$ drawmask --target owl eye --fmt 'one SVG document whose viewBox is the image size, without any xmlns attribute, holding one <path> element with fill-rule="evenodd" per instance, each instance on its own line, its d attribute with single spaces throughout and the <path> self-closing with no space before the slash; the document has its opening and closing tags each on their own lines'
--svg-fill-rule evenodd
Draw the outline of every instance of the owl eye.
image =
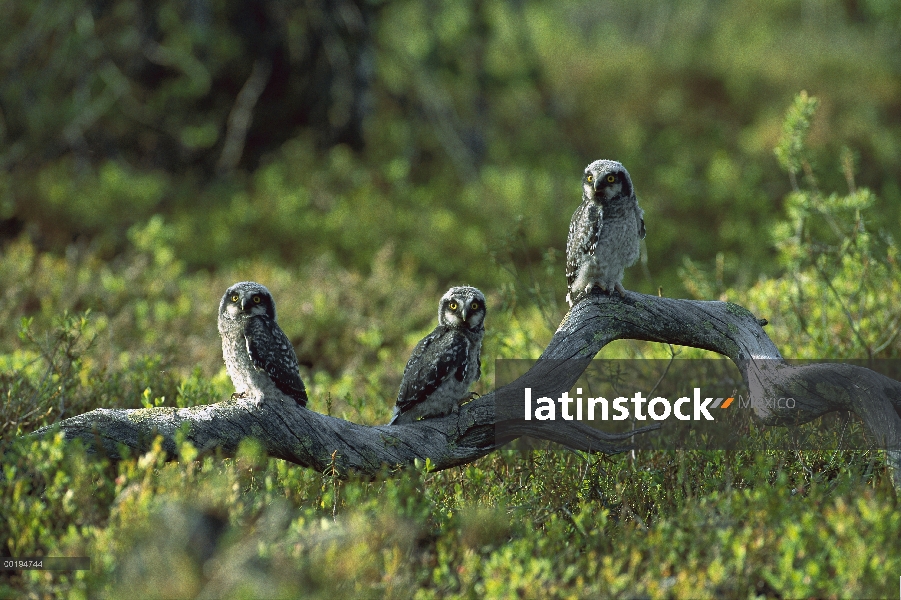
<svg viewBox="0 0 901 600">
<path fill-rule="evenodd" d="M 453 302 L 453 301 L 449 304 L 449 308 L 453 311 L 457 310 L 458 306 L 457 302 Z"/>
<path fill-rule="evenodd" d="M 471 305 L 471 309 L 475 310 L 478 308 L 478 304 L 477 302 L 473 302 Z"/>
<path fill-rule="evenodd" d="M 235 294 L 231 296 L 231 301 L 233 302 L 237 302 L 239 299 L 239 295 Z"/>
<path fill-rule="evenodd" d="M 586 179 L 587 182 L 590 183 L 593 181 L 593 176 L 589 174 Z"/>
<path fill-rule="evenodd" d="M 261 298 L 259 295 L 255 295 L 252 299 L 254 303 L 259 303 L 261 302 Z"/>
<path fill-rule="evenodd" d="M 611 174 L 612 175 L 608 175 L 606 179 L 608 183 L 612 183 L 616 181 L 616 177 L 615 176 Z"/>
</svg>

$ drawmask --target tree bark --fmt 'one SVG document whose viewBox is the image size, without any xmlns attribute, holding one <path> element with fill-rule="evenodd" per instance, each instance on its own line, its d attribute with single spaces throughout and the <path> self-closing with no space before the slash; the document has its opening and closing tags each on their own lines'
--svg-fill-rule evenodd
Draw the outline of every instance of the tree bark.
<svg viewBox="0 0 901 600">
<path fill-rule="evenodd" d="M 234 456 L 242 439 L 252 437 L 259 441 L 267 455 L 323 471 L 334 466 L 341 475 L 375 476 L 384 468 L 406 467 L 429 458 L 436 471 L 471 462 L 525 434 L 579 450 L 612 454 L 630 449 L 629 437 L 659 428 L 654 425 L 623 434 L 609 434 L 575 421 L 524 421 L 522 388 L 531 387 L 536 398 L 570 389 L 600 349 L 615 339 L 636 339 L 696 347 L 720 353 L 733 360 L 749 389 L 755 417 L 763 425 L 795 426 L 834 411 L 849 411 L 861 418 L 872 438 L 885 449 L 897 485 L 901 478 L 901 383 L 865 368 L 845 364 L 788 366 L 757 320 L 747 309 L 730 302 L 678 300 L 629 292 L 623 297 L 595 292 L 579 301 L 563 320 L 541 357 L 519 380 L 462 405 L 458 414 L 399 426 L 364 426 L 311 411 L 281 399 L 264 399 L 259 406 L 248 400 L 234 400 L 182 409 L 160 407 L 134 410 L 98 409 L 38 430 L 31 435 L 42 436 L 61 430 L 67 438 L 79 438 L 92 450 L 118 460 L 122 445 L 134 455 L 148 451 L 156 435 L 163 436 L 163 447 L 173 459 L 177 454 L 176 433 L 188 423 L 184 438 L 202 452 L 216 450 L 223 456 Z M 795 398 L 794 408 L 778 407 L 759 401 L 764 397 L 782 396 Z"/>
</svg>

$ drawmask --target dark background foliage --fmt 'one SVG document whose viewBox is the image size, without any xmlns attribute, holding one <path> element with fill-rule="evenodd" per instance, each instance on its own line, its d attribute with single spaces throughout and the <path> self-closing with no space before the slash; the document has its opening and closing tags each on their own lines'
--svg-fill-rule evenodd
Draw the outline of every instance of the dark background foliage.
<svg viewBox="0 0 901 600">
<path fill-rule="evenodd" d="M 822 100 L 809 142 L 827 186 L 844 182 L 836 158 L 844 145 L 852 149 L 859 183 L 877 192 L 880 224 L 897 230 L 901 193 L 896 176 L 901 170 L 901 12 L 893 2 L 669 2 L 620 3 L 468 1 L 459 3 L 370 1 L 221 3 L 189 2 L 12 2 L 0 30 L 0 91 L 3 240 L 25 233 L 42 248 L 60 251 L 76 240 L 99 244 L 110 257 L 123 249 L 127 227 L 160 213 L 175 230 L 174 247 L 190 268 L 211 268 L 260 253 L 289 266 L 329 253 L 349 268 L 366 269 L 374 252 L 389 242 L 425 276 L 491 285 L 488 252 L 507 248 L 511 231 L 521 238 L 510 258 L 518 268 L 539 261 L 548 249 L 562 251 L 569 217 L 578 201 L 577 181 L 584 165 L 599 157 L 618 159 L 630 169 L 648 217 L 647 271 L 631 270 L 626 283 L 639 290 L 684 293 L 675 274 L 684 257 L 711 262 L 722 252 L 727 278 L 745 285 L 776 270 L 768 235 L 790 184 L 773 157 L 784 108 L 801 88 Z"/>
</svg>

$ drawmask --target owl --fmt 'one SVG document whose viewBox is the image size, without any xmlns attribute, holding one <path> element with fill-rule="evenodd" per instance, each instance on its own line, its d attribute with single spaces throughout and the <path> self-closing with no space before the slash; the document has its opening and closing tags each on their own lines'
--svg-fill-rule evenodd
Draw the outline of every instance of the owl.
<svg viewBox="0 0 901 600">
<path fill-rule="evenodd" d="M 457 412 L 460 402 L 468 397 L 470 386 L 481 377 L 480 352 L 485 329 L 486 303 L 484 295 L 475 287 L 462 286 L 450 288 L 439 301 L 438 326 L 417 344 L 405 367 L 392 418 L 389 424 L 403 424 L 426 418 L 444 416 Z"/>
<path fill-rule="evenodd" d="M 641 239 L 645 237 L 644 213 L 640 207 L 628 172 L 619 162 L 608 160 L 597 160 L 586 167 L 582 181 L 582 202 L 572 216 L 568 236 L 566 274 L 569 292 L 566 299 L 571 307 L 582 295 L 589 293 L 595 284 L 610 295 L 614 289 L 622 296 L 626 292 L 621 284 L 625 268 L 634 264 L 639 256 Z"/>
<path fill-rule="evenodd" d="M 306 406 L 307 398 L 305 387 L 299 375 L 298 363 L 294 349 L 289 339 L 277 324 L 274 300 L 266 286 L 253 282 L 239 282 L 229 288 L 220 301 L 218 317 L 218 330 L 222 339 L 223 355 L 227 371 L 236 390 L 235 397 L 253 398 L 258 404 L 265 398 L 277 398 L 283 395 L 292 398 L 301 406 Z"/>
</svg>

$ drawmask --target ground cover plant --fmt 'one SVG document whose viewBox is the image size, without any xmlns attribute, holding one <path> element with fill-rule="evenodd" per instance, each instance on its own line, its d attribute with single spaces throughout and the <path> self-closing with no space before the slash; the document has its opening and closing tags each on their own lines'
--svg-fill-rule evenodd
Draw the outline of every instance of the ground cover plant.
<svg viewBox="0 0 901 600">
<path fill-rule="evenodd" d="M 112 465 L 59 438 L 10 440 L 39 425 L 98 405 L 190 405 L 225 396 L 231 391 L 218 366 L 214 330 L 190 316 L 192 306 L 214 306 L 217 290 L 236 276 L 186 273 L 166 245 L 160 219 L 131 231 L 132 247 L 118 264 L 100 266 L 90 254 L 53 259 L 20 242 L 7 250 L 1 269 L 31 273 L 4 292 L 22 297 L 3 306 L 28 306 L 28 296 L 40 298 L 40 309 L 19 320 L 17 350 L 2 357 L 6 364 L 3 511 L 4 542 L 9 555 L 91 555 L 91 572 L 21 572 L 4 577 L 4 592 L 113 597 L 143 589 L 146 597 L 439 596 L 543 597 L 784 595 L 881 596 L 894 591 L 901 521 L 890 476 L 881 451 L 790 451 L 785 429 L 757 431 L 761 450 L 738 452 L 645 451 L 607 458 L 549 448 L 515 447 L 497 452 L 467 466 L 435 473 L 428 464 L 404 473 L 385 473 L 374 481 L 346 480 L 263 457 L 250 439 L 235 460 L 203 455 L 185 442 L 176 463 L 166 463 L 159 445 L 151 452 Z M 890 239 L 879 249 L 867 242 L 865 191 L 824 198 L 818 190 L 799 188 L 790 201 L 795 208 L 775 238 L 788 271 L 781 279 L 762 281 L 748 292 L 726 291 L 727 297 L 761 306 L 794 354 L 804 354 L 803 303 L 780 291 L 787 286 L 853 286 L 858 295 L 822 304 L 836 348 L 857 356 L 865 319 L 898 320 L 891 307 L 866 291 L 899 284 L 889 267 L 898 252 Z M 386 283 L 403 271 L 376 265 L 368 280 L 347 273 L 334 296 L 352 298 L 341 308 L 347 323 L 361 323 L 356 337 L 332 339 L 337 366 L 344 351 L 360 360 L 369 378 L 322 374 L 310 378 L 312 408 L 368 424 L 386 421 L 394 373 L 387 365 L 402 362 L 403 354 L 383 343 L 371 354 L 361 342 L 377 324 L 371 311 L 416 290 Z M 540 312 L 496 297 L 491 351 L 502 357 L 535 353 L 543 333 Z M 858 217 L 844 235 L 839 260 L 824 261 L 829 245 L 819 243 L 814 218 L 835 222 L 849 209 Z M 315 281 L 316 270 L 293 274 L 269 268 L 274 289 L 293 280 Z M 662 355 L 674 349 L 624 343 L 613 355 Z M 789 127 L 815 101 L 801 96 L 790 113 L 788 136 L 805 134 Z M 65 277 L 71 282 L 68 293 L 40 287 Z M 318 324 L 306 322 L 304 339 L 315 344 Z M 849 255 L 869 267 L 864 275 L 843 259 Z M 432 317 L 424 307 L 422 314 L 396 317 L 428 322 Z M 897 344 L 875 349 L 880 357 L 897 353 Z M 797 235 L 808 240 L 813 257 L 799 247 Z M 179 331 L 179 345 L 159 332 Z M 826 278 L 818 264 L 838 271 Z M 388 251 L 376 259 L 390 264 Z"/>
<path fill-rule="evenodd" d="M 0 555 L 91 556 L 91 572 L 1 571 L 0 597 L 349 597 L 894 597 L 901 572 L 901 522 L 896 487 L 882 451 L 811 451 L 794 447 L 787 429 L 753 431 L 758 450 L 738 452 L 644 451 L 607 457 L 518 443 L 465 466 L 434 473 L 430 464 L 361 481 L 265 458 L 250 439 L 234 459 L 204 454 L 183 442 L 173 463 L 159 449 L 114 463 L 58 438 L 27 438 L 39 427 L 100 407 L 195 406 L 230 395 L 215 326 L 217 300 L 231 283 L 249 278 L 266 283 L 278 302 L 280 323 L 296 347 L 312 410 L 366 424 L 386 423 L 411 345 L 433 327 L 438 296 L 451 283 L 471 283 L 487 293 L 489 308 L 480 394 L 493 388 L 493 358 L 537 358 L 565 313 L 562 247 L 582 167 L 601 153 L 627 164 L 646 212 L 649 233 L 644 259 L 627 273 L 626 288 L 671 296 L 730 300 L 769 320 L 766 331 L 787 358 L 896 359 L 901 355 L 898 250 L 901 147 L 898 75 L 901 15 L 893 4 L 874 1 L 816 5 L 727 2 L 601 4 L 576 2 L 328 3 L 317 10 L 274 1 L 252 16 L 231 5 L 118 2 L 109 6 L 71 0 L 50 11 L 40 2 L 16 2 L 0 27 L 0 157 Z M 225 150 L 236 95 L 268 61 L 277 87 L 261 94 L 237 164 Z M 598 358 L 710 356 L 695 349 L 622 340 L 605 348 Z M 249 22 L 278 30 L 271 44 Z"/>
</svg>

